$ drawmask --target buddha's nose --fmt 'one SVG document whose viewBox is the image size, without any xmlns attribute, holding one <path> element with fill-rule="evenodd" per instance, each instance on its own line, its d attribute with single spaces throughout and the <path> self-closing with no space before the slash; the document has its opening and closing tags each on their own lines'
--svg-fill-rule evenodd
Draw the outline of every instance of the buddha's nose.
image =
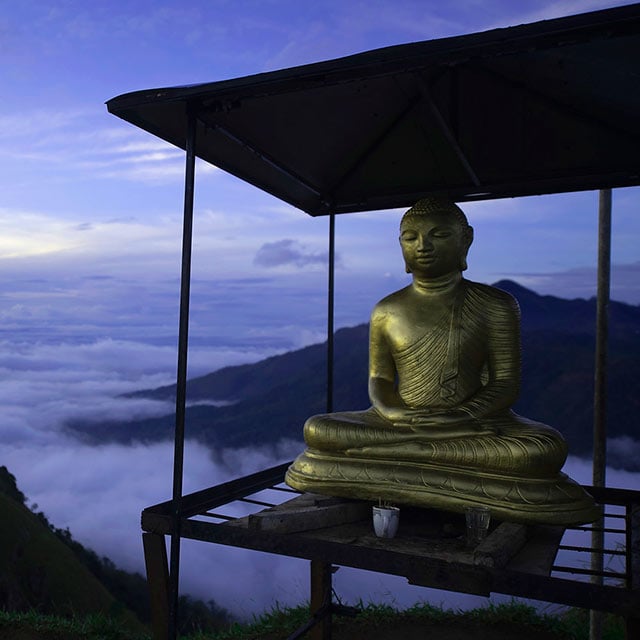
<svg viewBox="0 0 640 640">
<path fill-rule="evenodd" d="M 433 247 L 432 243 L 431 242 L 428 238 L 424 236 L 420 236 L 418 239 L 417 247 L 419 251 L 430 251 Z"/>
</svg>

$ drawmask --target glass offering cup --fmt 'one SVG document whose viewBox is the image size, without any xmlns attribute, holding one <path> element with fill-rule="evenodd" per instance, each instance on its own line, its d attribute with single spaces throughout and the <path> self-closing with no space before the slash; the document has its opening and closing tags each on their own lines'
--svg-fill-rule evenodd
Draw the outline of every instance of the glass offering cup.
<svg viewBox="0 0 640 640">
<path fill-rule="evenodd" d="M 490 521 L 491 513 L 489 507 L 483 506 L 469 506 L 465 508 L 466 530 L 466 540 L 468 548 L 474 548 L 487 537 Z"/>
</svg>

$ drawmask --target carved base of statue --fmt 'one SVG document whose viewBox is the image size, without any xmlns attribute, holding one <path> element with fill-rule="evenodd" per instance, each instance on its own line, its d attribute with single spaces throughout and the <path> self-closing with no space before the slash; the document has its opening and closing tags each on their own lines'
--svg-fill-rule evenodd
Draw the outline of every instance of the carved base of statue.
<svg viewBox="0 0 640 640">
<path fill-rule="evenodd" d="M 508 411 L 499 416 L 483 420 L 483 427 L 494 431 L 491 435 L 433 441 L 411 431 L 392 427 L 371 410 L 360 412 L 346 412 L 314 416 L 305 424 L 305 438 L 310 447 L 293 462 L 286 475 L 286 483 L 299 490 L 329 495 L 375 501 L 382 499 L 397 503 L 463 512 L 465 506 L 480 504 L 488 506 L 496 518 L 510 521 L 564 525 L 591 522 L 600 516 L 600 509 L 582 488 L 560 471 L 566 456 L 566 444 L 558 432 L 547 426 L 527 419 Z M 368 443 L 363 446 L 359 443 L 359 436 Z M 342 442 L 339 451 L 335 442 Z"/>
</svg>

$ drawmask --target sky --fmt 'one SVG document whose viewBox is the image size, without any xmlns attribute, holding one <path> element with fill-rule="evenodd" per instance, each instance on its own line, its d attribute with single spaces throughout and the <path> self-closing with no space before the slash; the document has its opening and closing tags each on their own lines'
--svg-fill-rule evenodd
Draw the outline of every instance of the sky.
<svg viewBox="0 0 640 640">
<path fill-rule="evenodd" d="M 0 371 L 3 418 L 0 428 L 0 461 L 16 474 L 22 490 L 60 527 L 68 526 L 81 541 L 131 568 L 142 569 L 137 516 L 142 507 L 167 498 L 171 490 L 169 445 L 91 447 L 73 440 L 63 429 L 67 420 L 157 415 L 169 409 L 164 403 L 119 398 L 120 393 L 173 382 L 176 365 L 184 159 L 182 153 L 106 112 L 105 101 L 129 91 L 220 80 L 339 57 L 378 47 L 480 31 L 625 4 L 600 0 L 465 0 L 450 2 L 395 0 L 354 1 L 236 0 L 150 1 L 0 0 Z M 328 220 L 312 218 L 209 165 L 198 163 L 195 203 L 189 374 L 200 375 L 225 365 L 249 362 L 324 339 Z M 538 292 L 572 298 L 594 296 L 598 193 L 587 192 L 469 204 L 464 207 L 477 236 L 469 256 L 469 279 L 490 283 L 508 277 Z M 347 215 L 337 218 L 336 325 L 347 326 L 365 322 L 375 301 L 407 283 L 397 243 L 398 211 Z M 613 191 L 612 297 L 636 305 L 640 303 L 640 227 L 636 214 L 640 190 L 630 188 Z M 215 466 L 204 450 L 192 443 L 187 448 L 187 489 L 196 489 L 291 456 L 291 449 L 246 451 L 233 465 Z M 251 611 L 267 603 L 271 574 L 293 575 L 284 561 L 243 559 L 235 560 L 244 571 L 265 577 L 254 594 L 228 596 L 230 606 Z M 204 595 L 203 577 L 189 565 L 188 550 L 183 582 L 185 589 Z M 126 492 L 126 518 L 117 519 Z"/>
</svg>

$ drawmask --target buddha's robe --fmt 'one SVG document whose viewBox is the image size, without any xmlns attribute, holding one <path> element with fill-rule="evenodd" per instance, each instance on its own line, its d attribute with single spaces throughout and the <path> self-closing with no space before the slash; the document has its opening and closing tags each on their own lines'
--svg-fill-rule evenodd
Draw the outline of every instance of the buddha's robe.
<svg viewBox="0 0 640 640">
<path fill-rule="evenodd" d="M 510 406 L 517 396 L 520 371 L 519 314 L 517 303 L 509 294 L 492 287 L 462 280 L 452 310 L 442 316 L 431 329 L 416 337 L 412 344 L 398 348 L 389 341 L 397 372 L 399 396 L 409 408 L 460 409 L 469 415 L 469 425 L 478 431 L 478 435 L 462 437 L 432 437 L 435 429 L 447 430 L 447 425 L 435 426 L 422 431 L 392 424 L 373 409 L 317 415 L 307 420 L 304 429 L 304 438 L 310 449 L 372 460 L 417 461 L 536 478 L 554 477 L 566 460 L 567 448 L 562 436 L 549 426 L 526 419 L 512 412 Z"/>
</svg>

